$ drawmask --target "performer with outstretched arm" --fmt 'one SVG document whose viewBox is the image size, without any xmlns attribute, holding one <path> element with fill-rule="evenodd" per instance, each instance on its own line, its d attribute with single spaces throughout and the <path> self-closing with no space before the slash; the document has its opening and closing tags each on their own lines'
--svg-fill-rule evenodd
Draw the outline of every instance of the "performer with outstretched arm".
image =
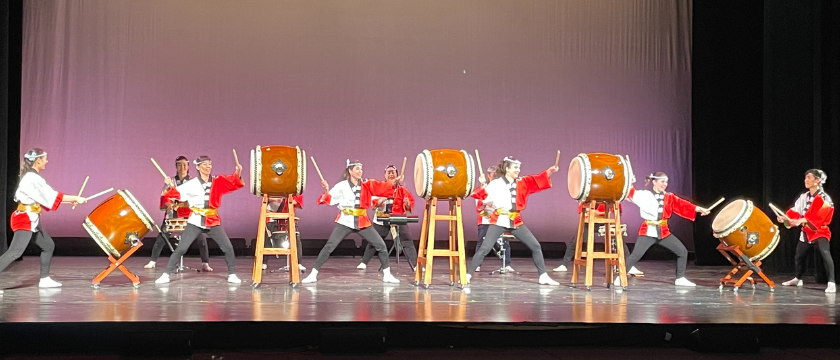
<svg viewBox="0 0 840 360">
<path fill-rule="evenodd" d="M 373 227 L 382 238 L 386 238 L 391 231 L 391 226 L 386 226 L 378 217 L 383 214 L 406 214 L 410 212 L 414 205 L 414 201 L 413 197 L 407 189 L 402 184 L 396 183 L 395 187 L 384 197 L 378 198 L 377 204 L 375 209 L 376 213 L 373 219 Z M 396 225 L 399 238 L 402 248 L 410 267 L 414 271 L 417 258 L 417 253 L 407 224 Z M 372 244 L 368 243 L 365 249 L 361 262 L 356 269 L 366 269 L 368 263 L 374 255 L 375 250 Z M 388 165 L 385 170 L 385 180 L 393 183 L 400 174 L 394 165 Z"/>
</svg>

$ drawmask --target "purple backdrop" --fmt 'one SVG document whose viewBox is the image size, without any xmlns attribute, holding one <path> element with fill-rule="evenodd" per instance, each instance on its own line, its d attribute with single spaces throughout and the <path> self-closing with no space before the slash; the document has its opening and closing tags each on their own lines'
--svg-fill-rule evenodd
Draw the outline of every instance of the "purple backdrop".
<svg viewBox="0 0 840 360">
<path fill-rule="evenodd" d="M 555 188 L 533 196 L 523 218 L 541 241 L 565 241 L 572 237 L 577 220 L 575 202 L 566 191 L 566 169 L 572 157 L 581 152 L 629 153 L 639 177 L 657 169 L 670 173 L 672 192 L 690 195 L 690 109 L 691 1 L 393 1 L 233 1 L 211 0 L 75 1 L 25 1 L 24 22 L 22 151 L 35 146 L 46 148 L 51 162 L 43 175 L 57 190 L 75 194 L 88 174 L 87 195 L 109 187 L 131 190 L 157 220 L 161 214 L 156 208 L 162 180 L 148 159 L 154 156 L 167 171 L 174 172 L 174 157 L 206 154 L 214 158 L 214 173 L 232 173 L 234 148 L 247 168 L 249 150 L 258 145 L 297 145 L 315 157 L 331 185 L 337 180 L 347 156 L 363 160 L 367 177 L 381 177 L 385 166 L 408 157 L 407 180 L 413 193 L 413 158 L 425 148 L 480 149 L 485 167 L 510 154 L 523 160 L 523 174 L 538 172 L 553 164 L 556 150 L 562 150 L 561 172 L 554 177 Z M 231 237 L 254 237 L 260 201 L 245 188 L 224 198 L 221 217 Z M 304 238 L 325 238 L 331 230 L 336 208 L 314 205 L 321 188 L 311 164 L 305 205 L 300 214 Z M 80 222 L 102 199 L 85 206 L 46 215 L 44 224 L 54 236 L 86 236 Z M 467 237 L 475 238 L 475 215 L 471 199 L 465 211 Z M 631 204 L 625 218 L 632 229 L 640 224 L 637 209 Z M 691 245 L 687 222 L 675 220 L 678 235 Z"/>
</svg>

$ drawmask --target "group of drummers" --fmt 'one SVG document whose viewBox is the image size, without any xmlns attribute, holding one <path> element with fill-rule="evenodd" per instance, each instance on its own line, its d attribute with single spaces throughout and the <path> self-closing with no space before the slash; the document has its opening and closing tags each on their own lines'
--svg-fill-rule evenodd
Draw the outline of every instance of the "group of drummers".
<svg viewBox="0 0 840 360">
<path fill-rule="evenodd" d="M 523 219 L 529 196 L 552 187 L 551 177 L 560 170 L 556 164 L 537 174 L 520 176 L 521 161 L 509 156 L 481 172 L 478 188 L 472 188 L 472 168 L 459 172 L 460 165 L 449 160 L 441 164 L 431 156 L 422 159 L 419 155 L 414 179 L 420 196 L 433 191 L 431 183 L 445 182 L 468 173 L 461 194 L 476 199 L 478 242 L 475 253 L 467 267 L 466 283 L 471 282 L 486 256 L 499 244 L 504 250 L 503 268 L 511 272 L 509 243 L 497 239 L 515 238 L 530 250 L 540 285 L 560 285 L 549 276 L 538 239 L 529 230 Z M 317 282 L 322 267 L 338 244 L 351 233 L 356 233 L 368 242 L 361 262 L 356 268 L 364 270 L 374 254 L 378 256 L 383 283 L 401 282 L 391 273 L 389 251 L 383 239 L 388 236 L 398 237 L 410 267 L 414 270 L 417 265 L 417 253 L 407 224 L 392 225 L 382 219 L 391 214 L 411 213 L 414 207 L 414 198 L 403 184 L 404 175 L 393 165 L 385 166 L 383 180 L 363 179 L 362 161 L 347 159 L 341 180 L 332 186 L 322 178 L 320 186 L 324 189 L 315 202 L 339 208 L 334 228 L 308 275 L 300 281 L 305 284 Z M 176 176 L 165 178 L 160 207 L 169 224 L 181 223 L 179 227 L 162 230 L 156 240 L 147 268 L 154 268 L 162 250 L 169 241 L 170 232 L 181 232 L 178 243 L 156 283 L 168 283 L 180 260 L 194 241 L 198 239 L 203 271 L 213 271 L 209 264 L 207 237 L 213 239 L 224 254 L 227 265 L 229 283 L 241 283 L 235 272 L 235 259 L 232 243 L 221 225 L 219 210 L 224 195 L 244 187 L 241 165 L 237 164 L 232 174 L 212 175 L 212 159 L 202 155 L 191 162 L 199 174 L 191 178 L 189 160 L 181 155 L 175 160 Z M 55 191 L 42 176 L 48 162 L 46 151 L 35 147 L 24 154 L 15 199 L 17 207 L 10 220 L 14 236 L 9 248 L 0 258 L 0 274 L 13 261 L 20 256 L 31 240 L 41 249 L 39 288 L 60 287 L 61 283 L 51 279 L 49 271 L 55 244 L 40 222 L 41 212 L 57 210 L 63 202 L 74 206 L 86 203 L 88 199 Z M 669 177 L 661 171 L 645 176 L 645 183 L 650 189 L 635 189 L 633 172 L 628 169 L 618 202 L 626 199 L 637 207 L 643 220 L 632 252 L 625 250 L 625 265 L 630 275 L 642 275 L 635 265 L 652 245 L 662 246 L 677 256 L 675 286 L 697 286 L 686 278 L 687 249 L 669 229 L 668 221 L 674 215 L 693 221 L 697 215 L 706 216 L 711 211 L 667 191 Z M 777 214 L 776 220 L 789 228 L 801 227 L 795 258 L 796 275 L 783 286 L 802 286 L 807 251 L 814 246 L 821 256 L 828 276 L 827 292 L 835 292 L 834 266 L 829 249 L 830 232 L 828 228 L 833 214 L 833 202 L 823 189 L 828 177 L 823 170 L 811 169 L 805 172 L 804 183 L 806 190 L 784 214 Z M 595 163 L 585 159 L 580 162 L 581 184 L 573 183 L 570 172 L 570 194 L 580 200 L 579 212 L 587 212 L 584 202 L 590 198 L 590 173 L 600 173 L 609 181 L 615 176 L 611 167 L 592 171 Z M 281 212 L 288 206 L 303 207 L 303 199 L 300 191 L 296 196 L 272 198 L 270 210 Z M 553 272 L 569 271 L 575 247 L 574 241 L 568 246 L 564 261 Z M 287 220 L 270 220 L 269 230 L 283 230 Z M 275 162 L 275 170 L 279 177 L 286 169 L 286 164 Z M 603 216 L 610 210 L 601 203 L 594 215 Z M 367 216 L 369 208 L 374 212 L 373 220 Z M 298 259 L 303 249 L 298 242 Z"/>
</svg>

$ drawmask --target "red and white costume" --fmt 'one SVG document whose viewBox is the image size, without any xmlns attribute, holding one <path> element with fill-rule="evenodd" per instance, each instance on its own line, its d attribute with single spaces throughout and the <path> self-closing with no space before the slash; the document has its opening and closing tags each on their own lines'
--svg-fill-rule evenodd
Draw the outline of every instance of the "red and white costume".
<svg viewBox="0 0 840 360">
<path fill-rule="evenodd" d="M 800 235 L 800 241 L 810 243 L 817 239 L 822 238 L 830 240 L 831 236 L 829 225 L 832 219 L 834 210 L 833 202 L 829 196 L 823 191 L 819 190 L 812 195 L 809 191 L 802 194 L 796 201 L 794 207 L 786 211 L 786 216 L 792 219 L 797 219 L 804 218 L 816 229 L 813 229 L 806 224 L 802 225 L 802 231 Z"/>
<path fill-rule="evenodd" d="M 696 217 L 696 205 L 673 194 L 668 192 L 658 193 L 648 190 L 637 190 L 631 187 L 627 199 L 639 207 L 641 217 L 646 221 L 641 224 L 639 232 L 639 236 L 647 236 L 662 239 L 666 238 L 671 234 L 668 226 L 667 221 L 674 214 L 689 220 L 694 221 Z"/>
<path fill-rule="evenodd" d="M 242 179 L 234 174 L 229 175 L 224 175 L 212 176 L 210 181 L 204 182 L 200 175 L 188 181 L 165 192 L 163 196 L 168 199 L 177 200 L 183 202 L 188 202 L 191 208 L 204 209 L 212 210 L 214 214 L 221 205 L 221 196 L 245 186 Z M 204 229 L 221 225 L 220 217 L 216 214 L 205 216 L 194 211 L 189 216 L 188 223 Z"/>
<path fill-rule="evenodd" d="M 373 197 L 386 197 L 389 192 L 393 194 L 393 185 L 385 181 L 372 180 L 360 181 L 359 185 L 353 186 L 350 180 L 343 180 L 335 185 L 328 192 L 321 195 L 317 200 L 317 205 L 325 204 L 338 207 L 339 213 L 334 222 L 353 229 L 363 229 L 371 226 L 371 222 L 366 212 L 360 209 L 367 209 L 372 207 Z M 357 212 L 357 214 L 348 214 L 348 212 Z"/>
<path fill-rule="evenodd" d="M 166 219 L 177 218 L 187 218 L 191 215 L 191 211 L 188 206 L 183 206 L 177 207 L 180 203 L 179 201 L 170 199 L 162 195 L 160 198 L 160 204 L 159 209 L 166 212 Z M 177 186 L 181 185 L 190 180 L 190 176 L 188 174 L 183 178 L 179 178 L 177 175 L 172 179 L 174 184 Z M 168 211 L 170 204 L 174 207 L 178 208 L 174 211 Z M 168 186 L 164 186 L 162 192 L 164 193 L 168 190 Z M 189 205 L 185 203 L 184 205 Z"/>
<path fill-rule="evenodd" d="M 65 195 L 57 191 L 48 185 L 43 177 L 33 170 L 27 172 L 21 179 L 13 199 L 21 205 L 38 206 L 43 210 L 50 211 L 57 210 Z M 40 214 L 33 211 L 15 211 L 12 215 L 10 221 L 11 229 L 14 231 L 22 230 L 26 231 L 37 232 L 37 228 L 39 224 Z"/>
<path fill-rule="evenodd" d="M 385 201 L 377 208 L 377 213 L 381 210 L 383 213 L 390 214 L 407 214 L 414 206 L 414 199 L 410 192 L 403 186 L 399 185 L 400 186 L 393 187 L 382 196 L 378 196 L 373 198 L 372 201 L 375 204 L 380 197 L 384 197 Z M 383 221 L 378 220 L 377 214 L 374 213 L 373 223 L 379 225 L 383 225 Z"/>
<path fill-rule="evenodd" d="M 471 196 L 482 201 L 490 215 L 489 223 L 506 228 L 515 228 L 524 224 L 521 216 L 518 212 L 526 208 L 528 197 L 532 194 L 552 187 L 551 179 L 547 171 L 544 171 L 537 175 L 530 175 L 518 178 L 510 183 L 505 176 L 495 179 L 489 182 L 486 187 L 476 190 Z M 511 219 L 508 213 L 513 211 L 516 215 Z"/>
</svg>

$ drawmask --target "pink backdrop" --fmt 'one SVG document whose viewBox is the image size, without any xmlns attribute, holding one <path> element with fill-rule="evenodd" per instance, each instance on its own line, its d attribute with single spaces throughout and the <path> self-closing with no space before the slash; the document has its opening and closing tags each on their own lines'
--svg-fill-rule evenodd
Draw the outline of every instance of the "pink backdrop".
<svg viewBox="0 0 840 360">
<path fill-rule="evenodd" d="M 74 194 L 88 174 L 87 195 L 109 187 L 131 190 L 157 220 L 161 214 L 156 208 L 162 179 L 148 159 L 154 157 L 172 173 L 176 155 L 213 157 L 216 174 L 233 172 L 231 149 L 236 149 L 247 168 L 249 150 L 258 145 L 298 145 L 316 158 L 328 181 L 334 185 L 348 156 L 363 160 L 367 177 L 381 177 L 385 166 L 408 157 L 407 182 L 412 185 L 414 157 L 425 148 L 480 149 L 485 167 L 509 154 L 523 160 L 523 174 L 539 172 L 554 163 L 556 150 L 562 150 L 561 172 L 554 177 L 555 188 L 533 196 L 523 218 L 541 241 L 566 241 L 574 234 L 576 204 L 566 191 L 566 169 L 572 157 L 581 152 L 629 153 L 639 177 L 658 169 L 670 173 L 672 192 L 690 195 L 690 115 L 691 1 L 679 1 L 466 1 L 425 1 L 365 0 L 350 1 L 96 0 L 78 1 L 30 0 L 25 3 L 24 20 L 22 151 L 35 146 L 46 148 L 51 162 L 43 176 L 58 190 Z M 254 237 L 260 200 L 245 189 L 224 198 L 221 214 L 225 228 L 231 237 Z M 305 206 L 300 213 L 303 238 L 325 238 L 331 230 L 336 209 L 315 204 L 320 182 L 310 164 Z M 101 199 L 89 205 L 45 215 L 45 225 L 54 236 L 86 236 L 80 224 Z M 465 209 L 467 237 L 475 238 L 473 202 Z M 629 204 L 625 218 L 631 228 L 640 224 L 637 209 Z M 691 245 L 687 222 L 675 221 L 678 235 Z"/>
</svg>

